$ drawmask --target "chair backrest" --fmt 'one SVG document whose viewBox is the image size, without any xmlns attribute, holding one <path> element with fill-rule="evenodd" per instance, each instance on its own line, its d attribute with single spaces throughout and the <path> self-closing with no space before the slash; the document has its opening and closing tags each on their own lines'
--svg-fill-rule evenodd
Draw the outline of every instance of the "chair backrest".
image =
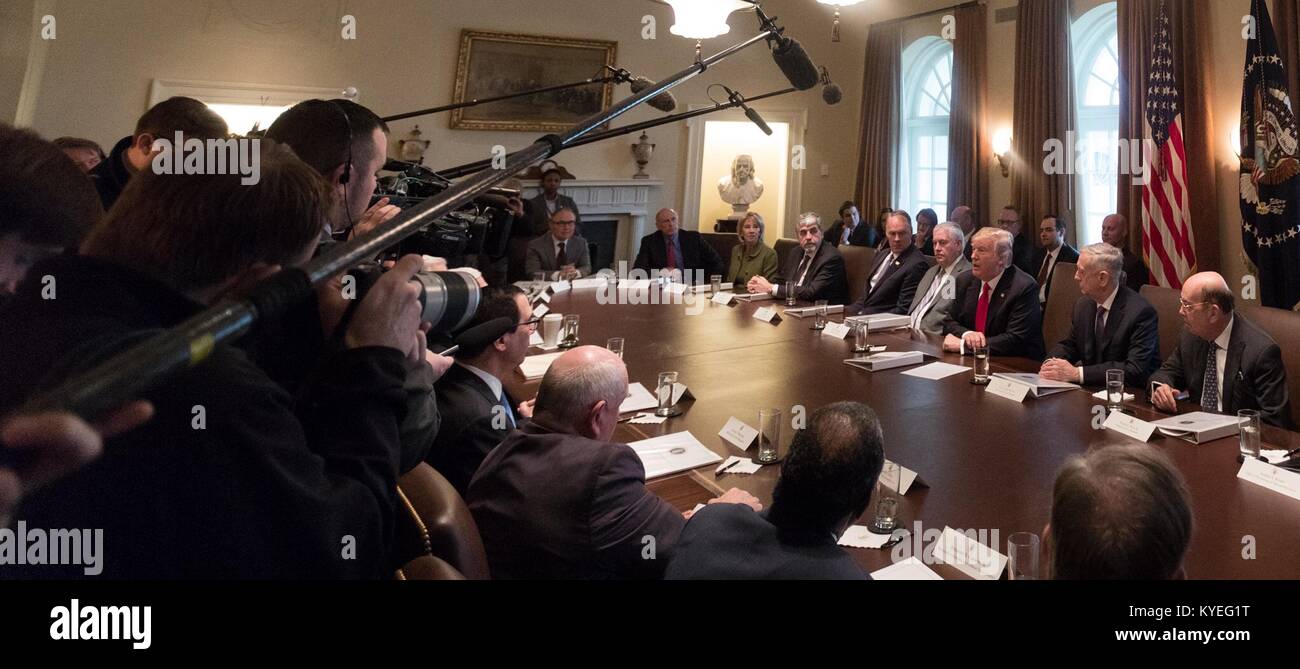
<svg viewBox="0 0 1300 669">
<path fill-rule="evenodd" d="M 1283 309 L 1254 305 L 1244 305 L 1238 309 L 1244 317 L 1262 329 L 1278 343 L 1281 350 L 1283 366 L 1287 376 L 1287 384 L 1291 405 L 1292 418 L 1296 425 L 1300 425 L 1300 347 L 1294 344 L 1300 340 L 1300 313 Z"/>
<path fill-rule="evenodd" d="M 1072 325 L 1071 320 L 1074 307 L 1082 294 L 1078 283 L 1075 279 L 1076 263 L 1057 262 L 1052 272 L 1051 286 L 1048 292 L 1048 299 L 1043 314 L 1043 336 L 1046 347 L 1050 349 L 1069 334 Z"/>
<path fill-rule="evenodd" d="M 799 246 L 798 241 L 793 239 L 783 238 L 779 238 L 774 245 L 774 250 L 777 255 L 779 268 L 784 268 L 790 253 Z"/>
<path fill-rule="evenodd" d="M 733 248 L 739 243 L 739 237 L 734 233 L 716 233 L 700 232 L 703 239 L 710 245 L 723 261 L 724 269 L 729 262 Z"/>
<path fill-rule="evenodd" d="M 875 249 L 859 246 L 841 245 L 839 249 L 844 259 L 846 280 L 848 284 L 850 303 L 856 302 L 864 296 L 867 290 L 868 274 L 876 253 Z"/>
<path fill-rule="evenodd" d="M 421 555 L 398 569 L 395 574 L 395 580 L 467 580 L 465 576 L 445 561 L 431 555 Z"/>
<path fill-rule="evenodd" d="M 421 555 L 431 555 L 443 560 L 469 579 L 482 580 L 490 577 L 485 550 L 478 529 L 466 504 L 454 488 L 445 478 L 426 463 L 421 463 L 399 479 L 398 488 L 399 505 L 396 532 L 396 564 L 403 564 Z"/>
<path fill-rule="evenodd" d="M 928 267 L 934 267 L 937 263 L 937 257 L 930 255 L 924 255 Z"/>
<path fill-rule="evenodd" d="M 1181 293 L 1177 290 L 1153 285 L 1146 285 L 1141 287 L 1140 293 L 1153 307 L 1156 311 L 1158 316 L 1158 324 L 1160 355 L 1162 361 L 1168 357 L 1176 347 L 1183 326 L 1183 322 L 1179 314 L 1179 301 Z"/>
</svg>

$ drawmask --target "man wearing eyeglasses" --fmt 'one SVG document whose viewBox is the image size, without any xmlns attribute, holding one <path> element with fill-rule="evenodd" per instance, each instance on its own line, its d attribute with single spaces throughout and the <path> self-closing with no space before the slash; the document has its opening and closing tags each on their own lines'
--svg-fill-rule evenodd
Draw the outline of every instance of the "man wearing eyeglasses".
<svg viewBox="0 0 1300 669">
<path fill-rule="evenodd" d="M 456 362 L 434 386 L 442 422 L 426 460 L 463 495 L 482 460 L 512 430 L 532 415 L 533 400 L 518 403 L 505 391 L 502 381 L 525 359 L 530 336 L 536 329 L 537 320 L 524 292 L 514 285 L 488 287 L 484 290 L 481 304 L 465 330 L 505 317 L 517 325 L 494 338 L 490 333 L 479 341 L 459 342 L 460 348 L 455 354 Z"/>
<path fill-rule="evenodd" d="M 575 211 L 566 207 L 558 210 L 550 217 L 548 233 L 536 238 L 529 243 L 525 265 L 527 275 L 530 279 L 535 272 L 546 272 L 548 279 L 559 281 L 577 279 L 591 274 L 591 264 L 589 251 L 586 240 L 576 234 L 577 218 Z"/>
<path fill-rule="evenodd" d="M 1234 297 L 1223 277 L 1211 271 L 1191 276 L 1182 286 L 1179 312 L 1186 324 L 1176 348 L 1151 379 L 1151 401 L 1160 411 L 1177 412 L 1176 400 L 1184 397 L 1204 411 L 1234 415 L 1240 409 L 1257 409 L 1265 423 L 1292 429 L 1292 425 L 1285 371 L 1279 347 L 1272 338 L 1234 310 Z"/>
</svg>

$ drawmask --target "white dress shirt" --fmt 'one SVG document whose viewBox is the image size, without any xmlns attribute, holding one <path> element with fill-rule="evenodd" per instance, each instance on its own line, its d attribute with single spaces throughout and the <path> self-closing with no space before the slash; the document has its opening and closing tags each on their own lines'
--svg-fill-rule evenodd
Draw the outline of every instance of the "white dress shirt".
<svg viewBox="0 0 1300 669">
<path fill-rule="evenodd" d="M 1219 413 L 1223 411 L 1224 380 L 1227 352 L 1235 319 L 1235 314 L 1229 321 L 1227 325 L 1221 334 L 1213 341 L 1217 345 L 1216 356 L 1216 374 L 1218 382 L 1218 402 L 1216 408 Z"/>
</svg>

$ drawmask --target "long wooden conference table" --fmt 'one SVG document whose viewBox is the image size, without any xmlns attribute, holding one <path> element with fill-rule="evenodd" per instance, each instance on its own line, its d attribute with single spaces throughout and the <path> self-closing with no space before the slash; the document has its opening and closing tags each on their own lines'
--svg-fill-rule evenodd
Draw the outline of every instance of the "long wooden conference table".
<svg viewBox="0 0 1300 669">
<path fill-rule="evenodd" d="M 623 337 L 630 382 L 640 382 L 653 393 L 659 371 L 677 371 L 696 399 L 682 402 L 683 414 L 658 425 L 620 425 L 614 439 L 628 442 L 687 430 L 721 456 L 753 457 L 717 436 L 730 416 L 757 427 L 760 408 L 782 408 L 782 452 L 793 438 L 789 417 L 796 404 L 811 412 L 841 399 L 862 402 L 877 412 L 884 432 L 887 458 L 917 472 L 928 488 L 915 486 L 900 498 L 899 521 L 904 528 L 976 530 L 998 530 L 1003 554 L 1010 534 L 1025 531 L 1041 535 L 1049 519 L 1053 485 L 1057 471 L 1069 456 L 1109 444 L 1139 443 L 1112 430 L 1094 428 L 1094 408 L 1105 403 L 1085 391 L 1070 391 L 1017 403 L 988 393 L 963 373 L 935 381 L 900 374 L 907 368 L 870 372 L 842 363 L 853 355 L 853 339 L 840 340 L 811 329 L 812 319 L 787 317 L 775 325 L 752 318 L 760 307 L 785 308 L 781 302 L 682 305 L 680 296 L 661 296 L 657 288 L 650 291 L 650 304 L 602 304 L 594 287 L 557 293 L 550 300 L 551 313 L 580 314 L 580 344 L 603 346 L 610 337 Z M 1156 433 L 1148 445 L 1166 452 L 1187 479 L 1196 524 L 1185 564 L 1189 579 L 1300 579 L 1300 502 L 1238 478 L 1238 444 L 1235 436 L 1197 445 Z M 780 470 L 776 464 L 751 475 L 726 473 L 716 478 L 713 465 L 648 482 L 651 489 L 684 511 L 732 486 L 744 489 L 768 505 Z M 871 334 L 870 343 L 893 351 L 918 350 L 970 368 L 973 358 L 943 353 L 940 339 L 904 329 Z M 891 549 L 847 549 L 868 572 L 890 565 Z M 1300 448 L 1300 434 L 1265 427 L 1265 448 Z M 994 357 L 991 371 L 1037 371 L 1038 363 L 1026 359 Z M 1138 389 L 1125 411 L 1147 421 L 1161 418 Z M 534 397 L 537 385 L 516 374 L 507 384 L 515 397 Z M 951 566 L 931 565 L 943 578 L 965 578 Z M 869 525 L 874 515 L 875 499 L 858 523 Z"/>
</svg>

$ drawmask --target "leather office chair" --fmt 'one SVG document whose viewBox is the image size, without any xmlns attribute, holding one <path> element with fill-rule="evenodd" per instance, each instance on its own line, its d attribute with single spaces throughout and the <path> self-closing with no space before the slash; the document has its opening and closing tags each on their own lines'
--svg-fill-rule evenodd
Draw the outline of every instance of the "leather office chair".
<svg viewBox="0 0 1300 669">
<path fill-rule="evenodd" d="M 1300 426 L 1300 348 L 1293 344 L 1300 340 L 1300 313 L 1282 309 L 1251 304 L 1240 306 L 1239 310 L 1243 316 L 1268 334 L 1279 344 L 1283 365 L 1286 371 L 1288 392 L 1291 402 L 1292 419 L 1296 424 Z"/>
<path fill-rule="evenodd" d="M 785 238 L 779 238 L 774 245 L 774 250 L 777 255 L 779 268 L 784 268 L 789 255 L 799 248 L 799 244 L 797 240 Z"/>
<path fill-rule="evenodd" d="M 724 270 L 729 266 L 732 250 L 740 242 L 736 233 L 715 233 L 701 232 L 701 235 L 706 243 L 708 243 L 719 256 L 723 262 Z"/>
<path fill-rule="evenodd" d="M 1180 290 L 1151 285 L 1141 286 L 1140 294 L 1157 310 L 1160 353 L 1162 362 L 1172 353 L 1178 342 L 1179 336 L 1183 327 L 1183 322 L 1179 312 Z"/>
<path fill-rule="evenodd" d="M 850 305 L 863 297 L 867 290 L 868 274 L 876 253 L 875 249 L 858 246 L 841 245 L 839 249 L 844 259 L 846 280 L 848 284 Z"/>
<path fill-rule="evenodd" d="M 1082 295 L 1075 277 L 1077 264 L 1061 262 L 1054 267 L 1047 301 L 1043 314 L 1043 335 L 1045 346 L 1049 350 L 1056 344 L 1069 335 L 1072 325 L 1072 311 Z"/>
<path fill-rule="evenodd" d="M 424 555 L 440 558 L 469 580 L 484 580 L 490 578 L 484 547 L 476 525 L 464 501 L 448 481 L 425 462 L 398 479 L 398 513 L 395 531 L 395 564 L 405 564 Z"/>
<path fill-rule="evenodd" d="M 411 561 L 396 571 L 395 580 L 466 580 L 465 576 L 445 561 L 430 555 L 423 555 Z"/>
</svg>

